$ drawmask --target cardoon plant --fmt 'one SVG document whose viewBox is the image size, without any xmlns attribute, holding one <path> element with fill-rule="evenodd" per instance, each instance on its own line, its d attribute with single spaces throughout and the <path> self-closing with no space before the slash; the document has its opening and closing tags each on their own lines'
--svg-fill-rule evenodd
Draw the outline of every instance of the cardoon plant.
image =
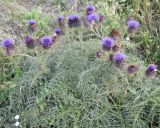
<svg viewBox="0 0 160 128">
<path fill-rule="evenodd" d="M 7 55 L 10 55 L 14 47 L 13 45 L 13 41 L 11 39 L 7 38 L 5 39 L 3 39 L 1 44 L 4 49 L 5 49 Z"/>
</svg>

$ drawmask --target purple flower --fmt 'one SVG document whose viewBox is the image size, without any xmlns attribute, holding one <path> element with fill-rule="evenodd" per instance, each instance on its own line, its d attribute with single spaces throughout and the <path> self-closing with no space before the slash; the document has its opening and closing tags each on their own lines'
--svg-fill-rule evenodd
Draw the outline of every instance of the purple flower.
<svg viewBox="0 0 160 128">
<path fill-rule="evenodd" d="M 55 27 L 54 32 L 59 35 L 61 32 L 62 31 L 58 28 L 56 28 Z"/>
<path fill-rule="evenodd" d="M 11 39 L 7 38 L 5 39 L 3 39 L 2 42 L 2 47 L 7 48 L 11 46 L 12 44 L 13 46 L 13 43 Z"/>
<path fill-rule="evenodd" d="M 154 75 L 155 71 L 157 70 L 157 66 L 153 64 L 149 64 L 147 67 L 146 72 L 145 71 L 146 76 L 150 77 Z"/>
<path fill-rule="evenodd" d="M 27 21 L 28 26 L 29 25 L 33 25 L 37 24 L 36 20 L 30 19 L 32 20 Z"/>
<path fill-rule="evenodd" d="M 68 23 L 69 27 L 76 27 L 80 25 L 80 20 L 78 15 L 77 14 L 73 14 L 69 16 L 68 19 Z"/>
<path fill-rule="evenodd" d="M 14 48 L 12 40 L 8 38 L 4 39 L 3 38 L 1 45 L 2 43 L 2 47 L 6 50 L 6 54 L 10 55 L 13 48 Z"/>
<path fill-rule="evenodd" d="M 61 21 L 65 18 L 62 16 L 58 16 L 57 19 L 59 21 Z"/>
<path fill-rule="evenodd" d="M 31 43 L 29 42 L 33 40 L 32 36 L 25 36 L 24 39 L 25 44 Z"/>
<path fill-rule="evenodd" d="M 157 66 L 153 64 L 150 64 L 147 66 L 147 70 L 152 70 L 152 71 L 156 70 Z"/>
<path fill-rule="evenodd" d="M 44 48 L 48 49 L 52 44 L 53 42 L 53 40 L 51 36 L 44 36 L 40 38 L 40 42 Z"/>
<path fill-rule="evenodd" d="M 76 14 L 71 14 L 68 18 L 69 21 L 75 21 L 79 19 L 79 16 Z"/>
<path fill-rule="evenodd" d="M 62 16 L 58 16 L 57 18 L 59 26 L 63 28 L 65 26 L 64 17 Z"/>
<path fill-rule="evenodd" d="M 126 55 L 122 53 L 118 52 L 114 54 L 113 59 L 116 63 L 116 66 L 121 67 L 122 66 L 124 61 L 126 57 Z"/>
<path fill-rule="evenodd" d="M 86 17 L 86 19 L 88 22 L 97 21 L 99 20 L 99 16 L 97 14 L 93 13 L 89 15 Z"/>
<path fill-rule="evenodd" d="M 139 27 L 139 22 L 135 20 L 129 20 L 127 23 L 129 28 L 135 28 Z"/>
<path fill-rule="evenodd" d="M 104 37 L 106 38 L 103 38 L 101 42 L 104 50 L 110 50 L 111 48 L 114 44 L 114 40 L 113 39 L 109 37 Z"/>
<path fill-rule="evenodd" d="M 87 11 L 94 11 L 95 10 L 95 6 L 91 5 L 87 5 L 86 7 Z"/>
<path fill-rule="evenodd" d="M 128 31 L 131 32 L 135 32 L 136 30 L 139 26 L 140 25 L 138 21 L 132 19 L 127 22 L 128 26 Z"/>
<path fill-rule="evenodd" d="M 28 22 L 27 20 L 28 27 L 28 31 L 33 32 L 37 29 L 36 28 L 37 22 L 34 20 L 29 20 Z"/>
<path fill-rule="evenodd" d="M 31 48 L 31 49 L 35 47 L 35 43 L 33 42 L 35 42 L 33 38 L 34 37 L 27 35 L 29 36 L 25 36 L 24 39 L 24 41 L 27 47 L 27 48 Z"/>
</svg>

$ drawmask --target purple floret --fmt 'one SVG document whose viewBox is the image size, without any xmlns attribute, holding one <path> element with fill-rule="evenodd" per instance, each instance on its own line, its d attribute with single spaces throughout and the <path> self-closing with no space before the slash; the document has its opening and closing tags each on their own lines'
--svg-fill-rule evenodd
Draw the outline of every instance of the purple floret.
<svg viewBox="0 0 160 128">
<path fill-rule="evenodd" d="M 86 17 L 86 19 L 88 22 L 97 21 L 99 20 L 99 16 L 97 14 L 93 13 L 89 15 Z"/>
<path fill-rule="evenodd" d="M 12 44 L 13 46 L 13 43 L 11 39 L 7 38 L 5 39 L 3 39 L 2 42 L 2 47 L 7 48 L 11 46 Z"/>
<path fill-rule="evenodd" d="M 58 16 L 57 19 L 59 21 L 63 20 L 65 18 L 62 16 Z"/>
<path fill-rule="evenodd" d="M 30 19 L 32 20 L 27 21 L 27 24 L 30 25 L 35 25 L 37 23 L 36 20 Z"/>
<path fill-rule="evenodd" d="M 79 19 L 79 16 L 76 14 L 71 14 L 68 18 L 69 21 L 74 21 Z"/>
<path fill-rule="evenodd" d="M 157 66 L 153 64 L 149 64 L 147 67 L 146 71 L 145 72 L 146 76 L 150 77 L 154 76 L 154 74 L 157 68 Z"/>
<path fill-rule="evenodd" d="M 32 36 L 28 36 L 30 35 L 24 37 L 24 39 L 25 44 L 31 43 L 30 42 L 33 40 Z"/>
<path fill-rule="evenodd" d="M 91 5 L 87 5 L 86 7 L 87 11 L 94 11 L 95 10 L 95 6 Z"/>
<path fill-rule="evenodd" d="M 101 42 L 104 49 L 106 49 L 110 50 L 110 49 L 114 44 L 114 40 L 113 39 L 109 37 L 104 37 L 106 38 L 103 38 Z"/>
<path fill-rule="evenodd" d="M 56 34 L 60 34 L 61 32 L 62 31 L 58 28 L 55 28 L 54 31 Z"/>
<path fill-rule="evenodd" d="M 138 28 L 140 24 L 139 23 L 138 21 L 131 19 L 133 20 L 129 20 L 127 23 L 129 28 Z"/>
<path fill-rule="evenodd" d="M 44 36 L 40 38 L 40 40 L 41 44 L 45 47 L 47 47 L 51 45 L 53 40 L 51 36 Z"/>
<path fill-rule="evenodd" d="M 73 14 L 69 16 L 68 19 L 68 26 L 71 27 L 76 27 L 80 26 L 81 23 L 80 22 L 79 16 L 77 14 Z"/>
<path fill-rule="evenodd" d="M 156 70 L 157 66 L 153 64 L 150 64 L 147 66 L 147 70 L 152 70 L 152 71 Z"/>
<path fill-rule="evenodd" d="M 122 53 L 119 52 L 114 54 L 113 58 L 115 62 L 123 61 L 126 57 L 126 55 Z"/>
</svg>

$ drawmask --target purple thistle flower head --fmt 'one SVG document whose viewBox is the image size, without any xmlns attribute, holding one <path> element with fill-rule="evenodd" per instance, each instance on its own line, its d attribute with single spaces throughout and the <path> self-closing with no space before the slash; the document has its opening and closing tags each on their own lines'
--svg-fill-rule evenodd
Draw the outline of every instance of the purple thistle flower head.
<svg viewBox="0 0 160 128">
<path fill-rule="evenodd" d="M 40 38 L 40 42 L 44 48 L 49 48 L 53 42 L 53 40 L 51 36 L 44 36 Z"/>
<path fill-rule="evenodd" d="M 87 5 L 86 7 L 87 11 L 94 11 L 95 10 L 95 6 L 91 5 Z"/>
<path fill-rule="evenodd" d="M 62 16 L 58 16 L 57 19 L 59 21 L 61 21 L 65 18 Z"/>
<path fill-rule="evenodd" d="M 25 44 L 31 43 L 30 42 L 33 40 L 32 36 L 28 36 L 30 35 L 24 37 L 24 39 Z"/>
<path fill-rule="evenodd" d="M 76 27 L 80 26 L 80 20 L 78 15 L 76 14 L 71 14 L 68 18 L 68 26 L 71 27 Z"/>
<path fill-rule="evenodd" d="M 147 70 L 154 71 L 156 70 L 157 66 L 153 64 L 149 64 L 147 67 Z"/>
<path fill-rule="evenodd" d="M 101 42 L 103 47 L 103 49 L 110 50 L 111 48 L 114 44 L 114 40 L 113 39 L 109 37 L 104 37 L 106 38 L 103 38 Z"/>
<path fill-rule="evenodd" d="M 9 55 L 11 54 L 13 48 L 14 48 L 12 40 L 8 38 L 4 39 L 3 39 L 1 44 L 4 49 L 6 50 L 6 54 Z"/>
<path fill-rule="evenodd" d="M 29 36 L 25 36 L 24 39 L 24 41 L 27 47 L 27 48 L 31 48 L 31 49 L 35 47 L 35 43 L 33 42 L 35 42 L 33 38 L 34 37 L 27 35 Z"/>
<path fill-rule="evenodd" d="M 37 24 L 36 20 L 30 19 L 32 20 L 27 21 L 28 26 L 29 25 L 33 25 Z"/>
<path fill-rule="evenodd" d="M 13 45 L 13 43 L 11 39 L 7 38 L 5 39 L 3 39 L 2 42 L 2 47 L 7 48 L 8 48 Z"/>
<path fill-rule="evenodd" d="M 154 76 L 154 74 L 157 68 L 157 66 L 153 64 L 149 64 L 147 67 L 146 71 L 145 72 L 146 76 L 150 77 Z"/>
<path fill-rule="evenodd" d="M 86 19 L 88 22 L 97 21 L 99 20 L 99 16 L 97 14 L 93 13 L 89 15 L 86 17 Z"/>
<path fill-rule="evenodd" d="M 115 53 L 113 58 L 115 62 L 116 61 L 121 61 L 125 59 L 126 57 L 126 55 L 122 53 L 118 52 L 116 53 Z"/>
<path fill-rule="evenodd" d="M 27 21 L 28 27 L 28 31 L 33 32 L 37 29 L 36 28 L 37 22 L 35 20 L 31 19 L 32 20 Z"/>
<path fill-rule="evenodd" d="M 138 28 L 140 24 L 139 23 L 138 21 L 132 19 L 127 22 L 129 28 Z"/>
<path fill-rule="evenodd" d="M 75 21 L 79 19 L 79 16 L 76 14 L 71 14 L 68 18 L 69 21 Z"/>
<path fill-rule="evenodd" d="M 54 31 L 56 34 L 60 34 L 61 32 L 62 31 L 58 28 L 55 28 Z"/>
<path fill-rule="evenodd" d="M 123 66 L 126 56 L 125 54 L 118 52 L 113 55 L 113 59 L 116 63 L 116 66 L 119 67 L 123 67 Z"/>
</svg>

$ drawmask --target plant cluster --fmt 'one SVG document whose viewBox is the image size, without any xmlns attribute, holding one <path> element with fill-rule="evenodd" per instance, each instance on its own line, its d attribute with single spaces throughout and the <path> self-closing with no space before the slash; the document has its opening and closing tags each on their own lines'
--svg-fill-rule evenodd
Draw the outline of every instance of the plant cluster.
<svg viewBox="0 0 160 128">
<path fill-rule="evenodd" d="M 15 123 L 15 126 L 25 128 L 62 128 L 66 127 L 71 128 L 79 127 L 86 128 L 135 128 L 160 127 L 159 115 L 160 111 L 160 103 L 159 99 L 160 95 L 159 78 L 155 76 L 157 68 L 157 66 L 153 64 L 149 64 L 146 68 L 136 55 L 129 52 L 125 52 L 126 49 L 121 44 L 121 37 L 122 33 L 116 28 L 112 28 L 110 33 L 106 35 L 100 32 L 100 28 L 103 28 L 107 17 L 100 14 L 96 13 L 96 7 L 92 5 L 87 5 L 83 16 L 76 14 L 72 14 L 68 16 L 57 16 L 56 23 L 60 26 L 54 28 L 52 33 L 39 36 L 34 35 L 38 28 L 38 21 L 31 19 L 27 21 L 27 30 L 29 34 L 24 36 L 24 43 L 29 51 L 31 49 L 34 54 L 28 54 L 24 56 L 24 61 L 22 64 L 23 74 L 15 81 L 15 85 L 11 90 L 11 92 L 4 106 L 0 107 L 1 126 L 4 127 L 8 123 Z M 127 33 L 134 37 L 140 25 L 138 21 L 130 17 L 127 21 Z M 7 55 L 8 56 L 12 56 L 15 47 L 14 40 L 6 38 L 2 40 L 2 46 Z M 87 35 L 92 35 L 88 38 L 86 39 Z"/>
</svg>

